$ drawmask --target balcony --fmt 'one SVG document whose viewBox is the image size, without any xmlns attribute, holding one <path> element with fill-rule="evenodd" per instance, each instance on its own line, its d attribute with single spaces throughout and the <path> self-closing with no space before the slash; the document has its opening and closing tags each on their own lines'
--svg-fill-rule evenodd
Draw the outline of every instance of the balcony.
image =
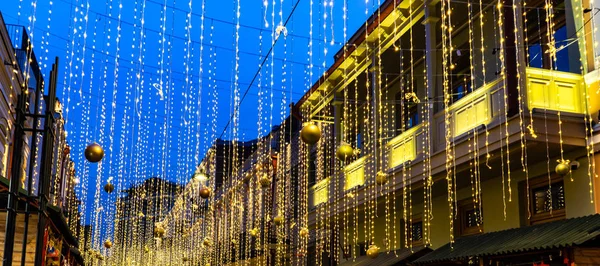
<svg viewBox="0 0 600 266">
<path fill-rule="evenodd" d="M 386 144 L 386 147 L 388 151 L 388 168 L 391 169 L 395 168 L 405 163 L 416 159 L 417 155 L 417 139 L 421 139 L 423 131 L 421 129 L 423 125 L 420 124 L 409 129 L 395 137 Z"/>
<path fill-rule="evenodd" d="M 309 206 L 312 208 L 317 206 L 323 203 L 326 203 L 329 199 L 330 179 L 329 177 L 319 181 L 309 189 Z"/>
<path fill-rule="evenodd" d="M 584 80 L 582 75 L 564 72 L 535 68 L 527 68 L 526 72 L 527 96 L 529 109 L 537 108 L 540 109 L 574 113 L 579 114 L 584 114 L 586 109 L 585 103 Z"/>
<path fill-rule="evenodd" d="M 368 156 L 364 156 L 346 166 L 344 170 L 345 177 L 344 184 L 344 191 L 363 185 L 365 182 L 365 163 Z"/>
</svg>

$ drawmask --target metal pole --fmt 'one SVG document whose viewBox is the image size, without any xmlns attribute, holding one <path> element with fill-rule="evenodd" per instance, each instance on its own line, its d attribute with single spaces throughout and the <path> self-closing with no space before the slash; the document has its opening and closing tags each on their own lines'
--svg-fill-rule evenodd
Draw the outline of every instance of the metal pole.
<svg viewBox="0 0 600 266">
<path fill-rule="evenodd" d="M 34 113 L 32 128 L 34 129 L 32 132 L 31 143 L 32 143 L 29 155 L 29 169 L 27 173 L 28 184 L 27 189 L 27 199 L 25 202 L 25 207 L 24 228 L 22 248 L 21 255 L 21 265 L 24 266 L 25 265 L 27 246 L 28 231 L 31 208 L 29 199 L 32 193 L 33 178 L 34 166 L 36 165 L 38 142 L 37 137 L 39 133 L 36 131 L 39 118 L 40 117 L 36 116 L 39 108 L 40 101 L 40 97 L 43 98 L 43 94 L 42 89 L 44 85 L 42 79 L 38 78 L 37 81 L 35 93 L 35 101 L 33 115 Z"/>
<path fill-rule="evenodd" d="M 16 112 L 16 119 L 14 135 L 14 143 L 11 167 L 11 174 L 9 184 L 9 189 L 7 205 L 7 214 L 4 249 L 3 266 L 11 266 L 13 254 L 15 233 L 16 229 L 17 211 L 16 209 L 17 205 L 18 191 L 20 183 L 22 160 L 25 114 L 25 107 L 26 95 L 23 89 L 18 97 Z"/>
<path fill-rule="evenodd" d="M 39 176 L 40 176 L 40 181 L 38 194 L 39 210 L 35 260 L 35 265 L 43 265 L 43 258 L 42 254 L 45 252 L 44 243 L 44 233 L 46 228 L 48 195 L 47 195 L 49 187 L 53 160 L 54 132 L 53 128 L 54 122 L 54 112 L 56 97 L 56 87 L 57 71 L 53 71 L 50 81 L 48 96 L 46 99 L 46 103 L 44 125 L 44 137 L 42 145 L 42 153 Z M 58 69 L 58 58 L 55 58 L 54 68 Z"/>
</svg>

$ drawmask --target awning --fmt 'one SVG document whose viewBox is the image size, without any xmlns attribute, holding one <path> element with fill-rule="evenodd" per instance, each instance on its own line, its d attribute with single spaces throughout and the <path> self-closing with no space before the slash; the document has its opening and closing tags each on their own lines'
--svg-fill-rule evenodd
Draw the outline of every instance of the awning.
<svg viewBox="0 0 600 266">
<path fill-rule="evenodd" d="M 346 261 L 341 262 L 338 266 L 352 266 L 373 265 L 384 266 L 401 265 L 405 265 L 409 262 L 411 262 L 416 259 L 425 254 L 431 252 L 431 249 L 421 246 L 417 247 L 413 247 L 412 250 L 407 248 L 399 249 L 394 252 L 393 251 L 382 253 L 376 258 L 372 259 L 366 256 L 357 257 L 355 261 L 351 258 Z"/>
<path fill-rule="evenodd" d="M 472 257 L 491 256 L 532 251 L 539 251 L 563 248 L 579 245 L 594 239 L 600 235 L 600 214 L 562 220 L 536 225 L 483 234 L 457 238 L 451 248 L 449 243 L 420 258 L 415 260 L 414 264 L 422 264 L 436 262 L 459 260 L 463 260 Z"/>
<path fill-rule="evenodd" d="M 70 229 L 66 221 L 59 208 L 55 206 L 48 204 L 47 207 L 49 217 L 53 223 L 60 232 L 60 233 L 65 239 L 69 244 L 78 247 L 78 241 L 73 234 Z"/>
</svg>

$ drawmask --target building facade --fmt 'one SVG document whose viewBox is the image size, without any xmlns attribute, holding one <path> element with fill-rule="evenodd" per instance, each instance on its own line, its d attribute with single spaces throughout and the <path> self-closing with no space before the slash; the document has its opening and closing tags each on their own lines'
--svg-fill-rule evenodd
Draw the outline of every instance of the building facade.
<svg viewBox="0 0 600 266">
<path fill-rule="evenodd" d="M 596 265 L 599 248 L 596 230 L 598 226 L 600 175 L 598 68 L 591 25 L 586 23 L 597 10 L 590 1 L 466 1 L 386 1 L 336 55 L 334 63 L 296 105 L 302 111 L 303 121 L 317 124 L 324 136 L 305 154 L 306 170 L 316 160 L 316 171 L 304 173 L 311 187 L 309 194 L 308 222 L 312 238 L 306 242 L 309 265 L 392 265 L 412 262 L 421 265 L 479 264 L 514 265 L 521 263 Z M 353 157 L 344 163 L 335 157 L 340 143 L 349 143 L 355 150 Z M 539 243 L 524 243 L 537 233 L 552 236 Z M 576 240 L 564 236 L 577 234 L 578 230 L 595 232 Z M 374 249 L 383 254 L 374 259 L 367 256 Z M 420 254 L 421 258 L 413 256 L 386 256 L 390 254 Z M 506 234 L 514 234 L 514 239 L 499 239 Z M 546 244 L 552 239 L 556 240 L 555 245 Z"/>
<path fill-rule="evenodd" d="M 56 97 L 56 86 L 58 59 L 53 64 L 49 79 L 46 83 L 24 26 L 6 25 L 0 14 L 0 54 L 4 66 L 0 69 L 0 91 L 2 99 L 0 105 L 0 210 L 1 215 L 0 230 L 5 232 L 1 242 L 3 257 L 3 265 L 83 265 L 83 260 L 79 250 L 78 236 L 80 227 L 79 202 L 73 190 L 76 182 L 74 164 L 70 158 L 70 149 L 67 143 L 61 104 Z"/>
</svg>

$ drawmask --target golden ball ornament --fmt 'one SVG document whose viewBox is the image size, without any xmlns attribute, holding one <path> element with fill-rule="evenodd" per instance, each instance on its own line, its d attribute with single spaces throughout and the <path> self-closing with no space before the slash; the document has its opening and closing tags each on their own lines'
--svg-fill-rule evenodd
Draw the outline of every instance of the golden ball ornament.
<svg viewBox="0 0 600 266">
<path fill-rule="evenodd" d="M 351 158 L 353 156 L 354 152 L 352 146 L 346 143 L 341 143 L 336 152 L 336 155 L 339 160 L 345 162 Z"/>
<path fill-rule="evenodd" d="M 386 183 L 387 183 L 388 179 L 388 174 L 384 172 L 380 171 L 376 174 L 376 182 L 378 185 L 382 185 Z"/>
<path fill-rule="evenodd" d="M 380 250 L 376 245 L 372 245 L 368 248 L 367 252 L 367 256 L 373 259 L 377 258 L 379 256 Z"/>
<path fill-rule="evenodd" d="M 207 247 L 213 246 L 212 245 L 212 239 L 209 237 L 205 237 L 203 241 L 203 245 Z"/>
<path fill-rule="evenodd" d="M 112 193 L 113 192 L 115 187 L 114 186 L 112 183 L 108 182 L 108 183 L 104 185 L 104 188 L 105 192 L 110 193 Z"/>
<path fill-rule="evenodd" d="M 271 184 L 271 178 L 266 174 L 264 174 L 259 180 L 261 187 L 266 188 L 270 186 Z"/>
<path fill-rule="evenodd" d="M 299 232 L 299 235 L 302 237 L 307 237 L 309 233 L 309 230 L 306 228 L 301 228 Z"/>
<path fill-rule="evenodd" d="M 211 190 L 210 189 L 206 187 L 202 187 L 199 191 L 199 194 L 202 199 L 206 199 L 210 197 L 211 193 Z"/>
<path fill-rule="evenodd" d="M 154 236 L 157 237 L 163 237 L 165 233 L 165 229 L 161 226 L 157 225 L 156 227 L 155 225 L 154 232 Z"/>
<path fill-rule="evenodd" d="M 571 169 L 569 160 L 558 160 L 558 163 L 555 168 L 556 173 L 561 176 L 564 176 L 570 173 Z"/>
<path fill-rule="evenodd" d="M 280 215 L 276 216 L 273 219 L 274 224 L 279 226 L 279 225 L 283 224 L 284 220 L 284 218 Z"/>
<path fill-rule="evenodd" d="M 104 247 L 108 249 L 112 247 L 113 243 L 109 240 L 106 240 L 104 243 Z"/>
<path fill-rule="evenodd" d="M 183 257 L 182 260 L 184 262 L 186 262 L 190 260 L 186 257 Z"/>
<path fill-rule="evenodd" d="M 317 143 L 321 137 L 321 131 L 318 126 L 313 123 L 307 123 L 302 129 L 300 133 L 302 141 L 306 143 L 306 144 L 313 145 Z"/>
<path fill-rule="evenodd" d="M 259 231 L 258 228 L 254 228 L 250 230 L 250 235 L 253 237 L 257 237 L 259 235 Z"/>
<path fill-rule="evenodd" d="M 150 251 L 149 247 L 148 246 L 144 246 L 144 252 L 147 253 Z"/>
<path fill-rule="evenodd" d="M 96 163 L 100 161 L 104 156 L 104 151 L 102 147 L 99 144 L 95 143 L 90 143 L 86 148 L 84 153 L 85 157 L 89 162 Z"/>
</svg>

